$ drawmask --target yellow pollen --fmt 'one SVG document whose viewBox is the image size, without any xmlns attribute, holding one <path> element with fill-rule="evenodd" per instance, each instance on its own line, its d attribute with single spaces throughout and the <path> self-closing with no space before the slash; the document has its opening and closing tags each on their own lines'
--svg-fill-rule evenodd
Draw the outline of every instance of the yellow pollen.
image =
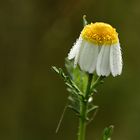
<svg viewBox="0 0 140 140">
<path fill-rule="evenodd" d="M 111 44 L 118 43 L 118 32 L 117 34 L 115 27 L 114 29 L 111 25 L 101 22 L 95 22 L 97 23 L 92 23 L 85 26 L 81 33 L 82 38 L 86 40 L 94 43 L 100 45 L 106 44 L 110 45 Z"/>
</svg>

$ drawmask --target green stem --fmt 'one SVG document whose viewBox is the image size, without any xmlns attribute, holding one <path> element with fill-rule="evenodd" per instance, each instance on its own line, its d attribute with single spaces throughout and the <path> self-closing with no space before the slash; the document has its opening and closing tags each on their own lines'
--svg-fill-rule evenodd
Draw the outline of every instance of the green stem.
<svg viewBox="0 0 140 140">
<path fill-rule="evenodd" d="M 88 100 L 90 92 L 90 89 L 92 81 L 93 74 L 89 74 L 88 77 L 88 82 L 86 92 L 85 97 L 80 103 L 80 113 L 79 124 L 78 139 L 79 140 L 85 140 L 86 126 L 87 110 Z"/>
<path fill-rule="evenodd" d="M 79 129 L 78 136 L 78 140 L 85 140 L 85 136 L 86 126 L 86 114 L 87 106 L 85 102 L 81 103 L 81 104 L 80 108 L 81 106 L 81 115 L 79 119 Z"/>
</svg>

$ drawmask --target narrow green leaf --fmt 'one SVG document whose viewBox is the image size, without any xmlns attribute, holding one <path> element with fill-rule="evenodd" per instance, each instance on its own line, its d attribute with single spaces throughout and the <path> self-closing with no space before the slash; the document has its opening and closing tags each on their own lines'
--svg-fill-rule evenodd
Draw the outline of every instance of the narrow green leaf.
<svg viewBox="0 0 140 140">
<path fill-rule="evenodd" d="M 94 89 L 99 85 L 103 83 L 103 79 L 106 77 L 102 76 L 98 77 L 100 76 L 98 76 L 96 80 L 92 83 L 91 90 L 91 92 L 95 92 L 93 91 L 97 89 Z"/>
<path fill-rule="evenodd" d="M 72 110 L 76 110 L 76 112 L 80 112 L 80 99 L 78 95 L 74 94 L 70 94 L 68 98 L 69 102 L 69 106 Z"/>
<path fill-rule="evenodd" d="M 56 133 L 58 133 L 60 127 L 63 119 L 64 117 L 64 115 L 68 107 L 68 105 L 65 106 L 60 118 L 56 129 Z"/>
<path fill-rule="evenodd" d="M 103 136 L 102 140 L 111 140 L 111 136 L 113 132 L 114 126 L 112 125 L 110 126 L 105 128 L 103 132 Z"/>
<path fill-rule="evenodd" d="M 53 66 L 52 65 L 52 70 L 59 74 L 59 69 L 57 67 Z"/>
<path fill-rule="evenodd" d="M 88 109 L 87 113 L 91 113 L 90 112 L 95 110 L 99 108 L 99 106 L 93 105 L 92 107 Z"/>
<path fill-rule="evenodd" d="M 68 109 L 69 108 L 75 112 L 75 113 L 79 115 L 80 114 L 79 110 L 76 110 L 78 109 L 71 105 L 68 105 Z"/>
<path fill-rule="evenodd" d="M 70 91 L 75 91 L 73 92 L 79 95 L 79 96 L 83 96 L 83 93 L 82 92 L 76 84 L 75 81 L 74 81 L 69 77 L 71 76 L 67 76 L 61 68 L 58 68 L 54 66 L 52 66 L 52 68 L 58 75 L 62 77 L 66 85 L 71 89 L 73 89 Z"/>
<path fill-rule="evenodd" d="M 95 110 L 94 108 L 94 111 L 88 122 L 89 125 L 94 119 L 98 111 L 98 106 Z M 89 113 L 90 113 L 90 112 L 89 111 Z"/>
</svg>

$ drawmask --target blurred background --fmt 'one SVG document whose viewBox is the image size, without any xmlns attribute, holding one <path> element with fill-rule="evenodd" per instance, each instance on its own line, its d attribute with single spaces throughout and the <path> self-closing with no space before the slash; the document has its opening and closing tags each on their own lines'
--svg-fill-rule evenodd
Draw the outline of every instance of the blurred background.
<svg viewBox="0 0 140 140">
<path fill-rule="evenodd" d="M 140 61 L 139 63 L 140 55 L 140 0 L 1 0 L 0 3 L 0 140 L 76 140 L 76 136 L 78 124 L 77 118 L 72 111 L 67 110 L 58 134 L 55 134 L 55 130 L 63 109 L 66 103 L 68 94 L 62 80 L 50 69 L 52 65 L 64 68 L 64 59 L 67 55 L 69 51 L 82 29 L 82 17 L 85 13 L 89 22 L 103 21 L 108 23 L 117 28 L 119 35 L 122 48 L 124 64 L 122 75 L 115 78 L 111 76 L 107 78 L 103 86 L 101 86 L 98 93 L 95 97 L 95 104 L 99 105 L 100 109 L 94 121 L 88 126 L 87 135 L 87 140 L 101 140 L 101 135 L 104 127 L 111 124 L 115 125 L 115 130 L 113 136 L 113 140 L 140 140 L 140 134 Z"/>
</svg>

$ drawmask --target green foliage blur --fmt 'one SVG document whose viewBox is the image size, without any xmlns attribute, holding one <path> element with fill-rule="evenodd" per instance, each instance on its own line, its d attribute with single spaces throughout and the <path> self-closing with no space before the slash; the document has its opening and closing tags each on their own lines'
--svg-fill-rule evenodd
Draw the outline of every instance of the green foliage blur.
<svg viewBox="0 0 140 140">
<path fill-rule="evenodd" d="M 87 16 L 87 20 L 92 22 L 101 21 L 109 23 L 116 28 L 119 33 L 123 56 L 123 71 L 122 75 L 115 78 L 111 76 L 105 80 L 105 82 L 100 88 L 94 99 L 96 105 L 101 106 L 93 122 L 88 126 L 87 135 L 87 140 L 100 140 L 104 128 L 111 124 L 115 126 L 112 140 L 140 140 L 140 86 L 139 88 L 140 80 L 139 72 L 140 70 L 140 40 L 140 0 L 1 0 L 0 3 L 0 140 L 76 140 L 76 136 L 78 124 L 77 118 L 72 111 L 67 110 L 59 132 L 55 134 L 56 127 L 66 102 L 68 94 L 62 80 L 57 77 L 55 73 L 51 71 L 51 66 L 54 65 L 64 68 L 64 62 L 70 49 L 77 38 L 83 27 L 82 17 L 85 13 Z"/>
</svg>

